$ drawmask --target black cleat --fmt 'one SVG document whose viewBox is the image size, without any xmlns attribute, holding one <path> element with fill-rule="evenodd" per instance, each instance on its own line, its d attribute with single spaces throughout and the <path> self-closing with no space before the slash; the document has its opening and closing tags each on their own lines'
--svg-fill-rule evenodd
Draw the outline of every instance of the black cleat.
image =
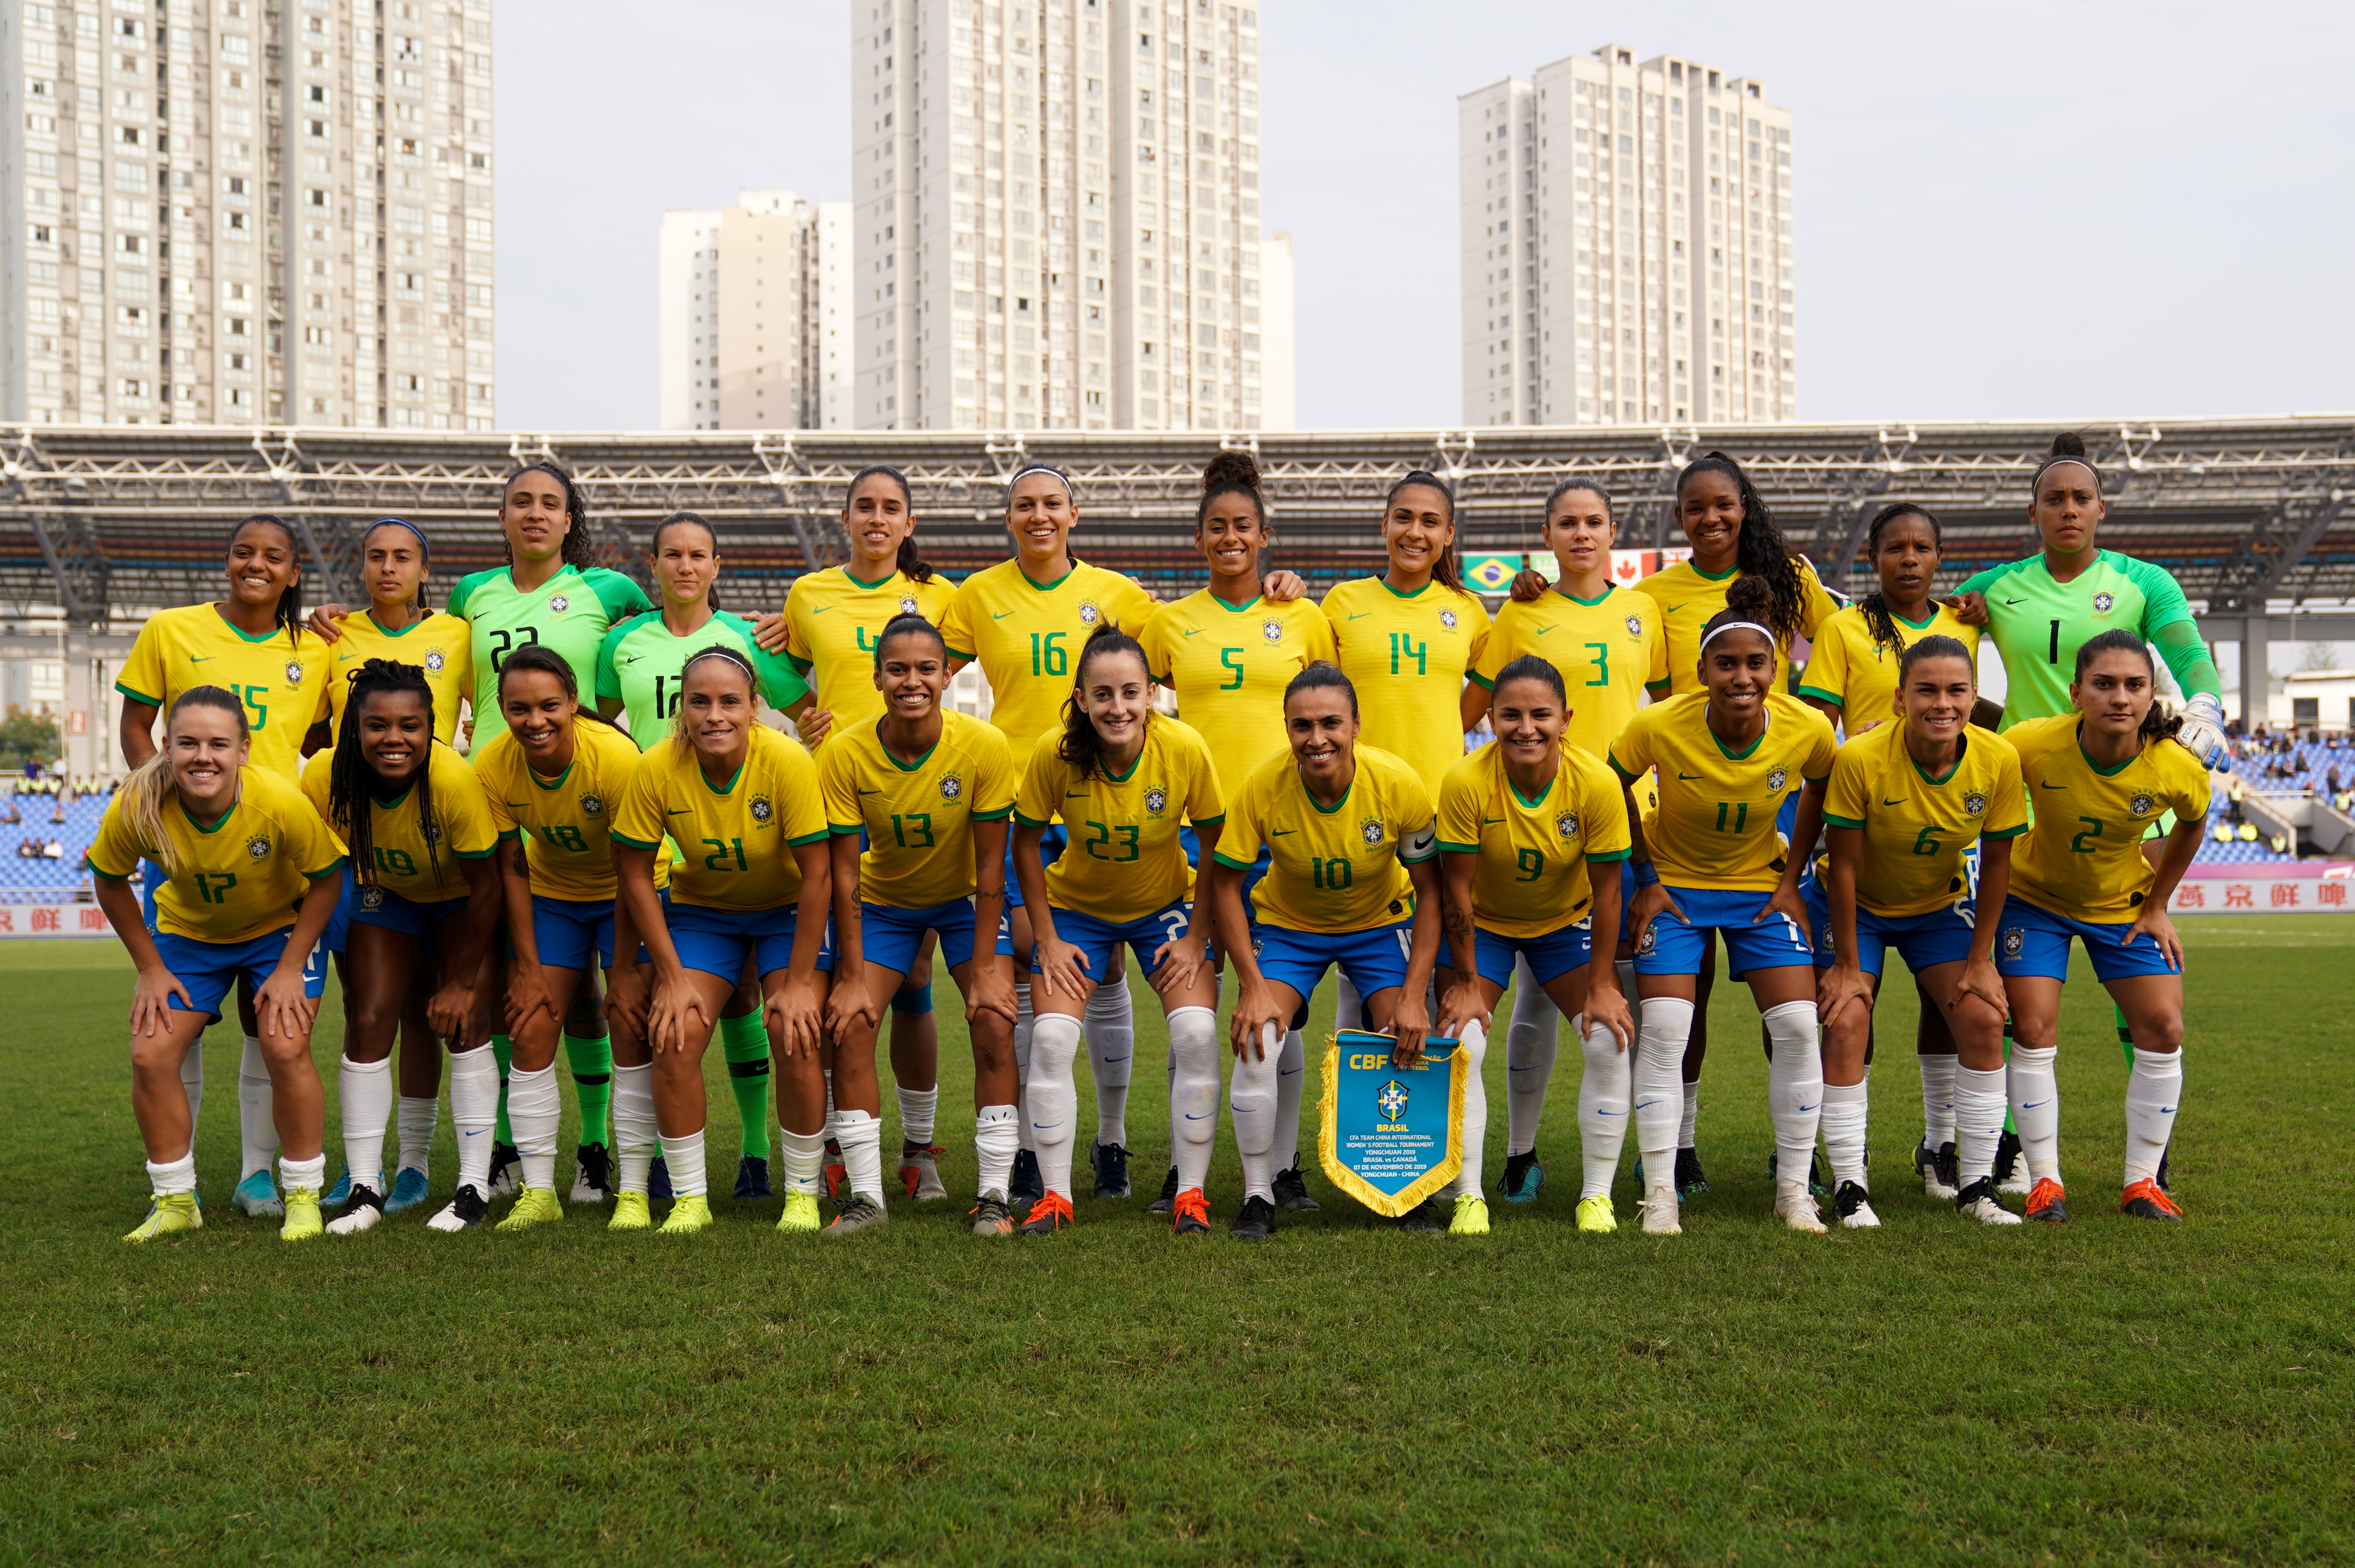
<svg viewBox="0 0 2355 1568">
<path fill-rule="evenodd" d="M 1947 1168 L 1954 1159 L 1954 1144 L 1945 1145 L 1944 1153 L 1933 1150 L 1924 1142 L 1918 1144 L 1913 1155 L 1913 1167 L 1922 1181 L 1925 1195 L 1937 1200 L 1952 1201 L 1957 1190 Z"/>
<path fill-rule="evenodd" d="M 666 1202 L 673 1200 L 675 1196 L 666 1160 L 658 1155 L 652 1160 L 649 1169 L 647 1194 L 650 1201 Z"/>
<path fill-rule="evenodd" d="M 1985 1224 L 2001 1226 L 2021 1224 L 2020 1217 L 2005 1207 L 1998 1197 L 1992 1176 L 1980 1178 L 1959 1192 L 1955 1202 L 1959 1214 Z"/>
<path fill-rule="evenodd" d="M 513 1196 L 517 1194 L 524 1189 L 519 1150 L 511 1144 L 495 1142 L 488 1181 L 488 1197 Z"/>
<path fill-rule="evenodd" d="M 2030 1192 L 2033 1184 L 2019 1139 L 2014 1130 L 2006 1128 L 1999 1135 L 1992 1169 L 1998 1192 L 2023 1196 Z"/>
<path fill-rule="evenodd" d="M 1839 1186 L 1834 1202 L 1838 1219 L 1843 1227 L 1850 1229 L 1878 1228 L 1881 1222 L 1870 1205 L 1869 1191 L 1855 1181 L 1844 1181 Z"/>
<path fill-rule="evenodd" d="M 1014 1205 L 1026 1205 L 1044 1196 L 1045 1190 L 1035 1150 L 1018 1150 L 1012 1168 L 1006 1201 Z"/>
<path fill-rule="evenodd" d="M 600 1143 L 582 1143 L 576 1148 L 575 1179 L 569 1201 L 575 1204 L 598 1204 L 609 1201 L 612 1195 L 612 1165 L 610 1152 L 606 1145 Z"/>
<path fill-rule="evenodd" d="M 772 1196 L 767 1160 L 763 1158 L 741 1154 L 732 1196 L 737 1200 L 763 1199 Z"/>
<path fill-rule="evenodd" d="M 1178 1174 L 1177 1167 L 1173 1164 L 1168 1169 L 1158 1197 L 1148 1207 L 1146 1212 L 1156 1213 L 1173 1213 L 1178 1191 Z"/>
<path fill-rule="evenodd" d="M 1237 1216 L 1231 1228 L 1231 1234 L 1235 1239 L 1248 1241 L 1266 1240 L 1274 1234 L 1274 1206 L 1266 1199 L 1254 1195 L 1246 1197 Z"/>
<path fill-rule="evenodd" d="M 2169 1159 L 2171 1150 L 2163 1150 L 2157 1170 L 2155 1181 L 2161 1191 L 2171 1194 L 2172 1191 Z"/>
<path fill-rule="evenodd" d="M 1094 1197 L 1099 1200 L 1126 1199 L 1132 1193 L 1128 1170 L 1129 1155 L 1124 1147 L 1118 1144 L 1108 1145 L 1098 1142 L 1091 1146 L 1091 1163 L 1094 1177 Z"/>
<path fill-rule="evenodd" d="M 1407 1233 L 1420 1234 L 1443 1234 L 1448 1230 L 1448 1223 L 1436 1201 L 1428 1199 L 1397 1219 L 1395 1223 L 1398 1228 Z"/>
<path fill-rule="evenodd" d="M 1679 1200 L 1709 1193 L 1712 1190 L 1703 1171 L 1695 1149 L 1679 1147 L 1677 1154 L 1674 1175 L 1676 1188 Z"/>
<path fill-rule="evenodd" d="M 1272 1184 L 1274 1202 L 1282 1208 L 1296 1212 L 1321 1212 L 1322 1205 L 1308 1194 L 1303 1173 L 1296 1164 L 1274 1175 Z"/>
<path fill-rule="evenodd" d="M 1941 1179 L 1947 1186 L 1959 1189 L 1959 1173 L 1958 1150 L 1955 1141 L 1948 1140 L 1941 1145 L 1936 1154 L 1936 1170 Z"/>
<path fill-rule="evenodd" d="M 1508 1156 L 1499 1185 L 1499 1193 L 1508 1201 L 1525 1203 L 1536 1201 L 1543 1180 L 1543 1171 L 1536 1150 Z"/>
</svg>

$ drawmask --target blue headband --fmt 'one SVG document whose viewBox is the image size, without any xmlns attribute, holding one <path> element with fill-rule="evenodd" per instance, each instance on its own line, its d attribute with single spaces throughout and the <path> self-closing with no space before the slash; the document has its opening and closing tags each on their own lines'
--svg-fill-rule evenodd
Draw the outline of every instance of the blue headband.
<svg viewBox="0 0 2355 1568">
<path fill-rule="evenodd" d="M 422 556 L 430 563 L 430 542 L 422 532 L 414 524 L 403 519 L 392 517 L 383 517 L 370 524 L 363 535 L 364 541 L 368 533 L 372 533 L 376 528 L 387 525 L 400 526 L 410 532 L 418 541 Z"/>
</svg>

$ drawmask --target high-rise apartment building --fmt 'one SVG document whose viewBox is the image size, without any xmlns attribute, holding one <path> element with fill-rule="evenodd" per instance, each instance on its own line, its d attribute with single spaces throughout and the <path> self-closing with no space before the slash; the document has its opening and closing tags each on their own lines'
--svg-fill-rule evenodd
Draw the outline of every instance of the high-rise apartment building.
<svg viewBox="0 0 2355 1568">
<path fill-rule="evenodd" d="M 672 209 L 665 214 L 660 238 L 658 323 L 661 429 L 844 429 L 848 423 L 848 367 L 851 358 L 849 203 L 805 203 L 792 190 L 746 191 L 731 207 L 712 211 Z"/>
<path fill-rule="evenodd" d="M 1671 56 L 1637 62 L 1632 50 L 1609 45 L 1459 98 L 1464 419 L 1468 425 L 1744 422 L 1797 418 L 1791 115 L 1766 101 L 1761 83 Z"/>
<path fill-rule="evenodd" d="M 11 0 L 0 7 L 0 418 L 36 423 L 283 423 L 487 430 L 494 412 L 490 0 Z"/>
<path fill-rule="evenodd" d="M 1290 246 L 1263 238 L 1260 201 L 1259 7 L 1215 0 L 853 0 L 854 423 L 893 429 L 1284 429 L 1292 425 Z"/>
</svg>

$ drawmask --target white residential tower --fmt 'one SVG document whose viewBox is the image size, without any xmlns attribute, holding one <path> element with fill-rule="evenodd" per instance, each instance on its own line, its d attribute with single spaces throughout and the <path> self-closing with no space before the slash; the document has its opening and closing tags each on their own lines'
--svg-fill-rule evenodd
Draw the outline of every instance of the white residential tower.
<svg viewBox="0 0 2355 1568">
<path fill-rule="evenodd" d="M 730 207 L 715 211 L 670 210 L 665 214 L 660 238 L 658 334 L 661 429 L 842 429 L 848 423 L 847 366 L 851 353 L 849 205 L 805 203 L 792 191 L 747 191 Z"/>
</svg>

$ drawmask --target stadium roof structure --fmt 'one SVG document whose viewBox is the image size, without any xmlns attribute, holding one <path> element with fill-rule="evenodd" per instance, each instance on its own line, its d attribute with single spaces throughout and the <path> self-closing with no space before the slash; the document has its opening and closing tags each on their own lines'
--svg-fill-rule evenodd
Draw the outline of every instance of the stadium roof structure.
<svg viewBox="0 0 2355 1568">
<path fill-rule="evenodd" d="M 0 426 L 0 601 L 21 616 L 58 610 L 85 626 L 214 595 L 228 528 L 257 510 L 286 516 L 313 555 L 311 600 L 357 599 L 359 529 L 377 516 L 402 516 L 430 529 L 441 583 L 504 560 L 494 521 L 503 480 L 524 461 L 555 458 L 585 492 L 602 560 L 639 576 L 650 525 L 671 510 L 695 510 L 716 524 L 730 588 L 767 577 L 776 603 L 793 577 L 847 557 L 838 519 L 847 479 L 865 463 L 890 462 L 910 477 L 925 557 L 955 577 L 1004 558 L 1009 548 L 1000 518 L 1006 478 L 1026 462 L 1051 461 L 1071 474 L 1082 513 L 1075 552 L 1171 598 L 1203 581 L 1190 534 L 1202 465 L 1221 445 L 1252 450 L 1263 470 L 1277 543 L 1269 563 L 1297 570 L 1316 587 L 1380 569 L 1376 522 L 1389 484 L 1416 467 L 1447 477 L 1458 493 L 1459 547 L 1472 553 L 1535 549 L 1541 499 L 1561 477 L 1596 478 L 1615 495 L 1623 548 L 1680 543 L 1668 509 L 1674 473 L 1692 455 L 1721 449 L 1743 462 L 1789 536 L 1835 586 L 1861 570 L 1861 536 L 1874 510 L 1897 499 L 1921 503 L 1941 518 L 1950 576 L 2030 553 L 2026 490 L 2056 427 L 2041 424 L 1859 425 L 1158 434 L 844 431 L 469 435 L 276 428 Z M 2093 423 L 2079 426 L 2112 502 L 2101 543 L 2167 565 L 2211 614 L 2263 614 L 2268 603 L 2355 599 L 2355 415 Z"/>
</svg>

